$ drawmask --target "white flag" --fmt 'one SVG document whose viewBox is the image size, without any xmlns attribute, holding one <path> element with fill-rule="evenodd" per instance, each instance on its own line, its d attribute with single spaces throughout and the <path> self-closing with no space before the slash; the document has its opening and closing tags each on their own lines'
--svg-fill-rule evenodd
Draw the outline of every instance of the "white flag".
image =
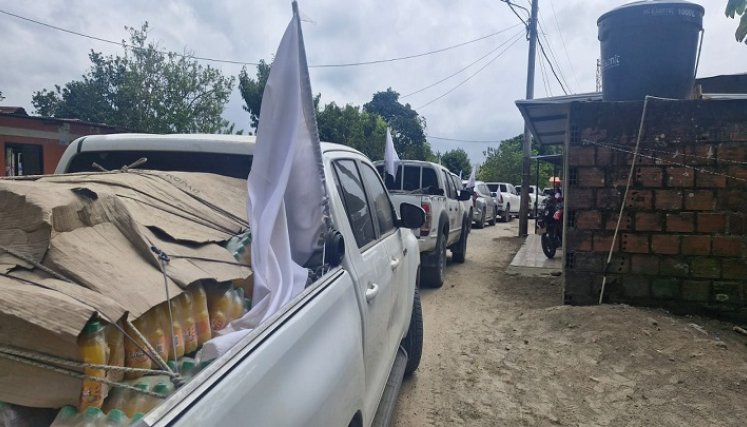
<svg viewBox="0 0 747 427">
<path fill-rule="evenodd" d="M 286 30 L 274 59 L 264 92 L 251 171 L 248 178 L 248 214 L 252 236 L 251 248 L 254 285 L 252 309 L 240 319 L 232 322 L 219 336 L 206 344 L 200 354 L 201 361 L 211 359 L 225 352 L 252 329 L 276 312 L 305 289 L 308 273 L 303 265 L 318 247 L 323 223 L 323 202 L 326 198 L 321 152 L 300 22 L 296 1 L 293 6 L 294 15 Z"/>
<path fill-rule="evenodd" d="M 467 182 L 466 188 L 473 188 L 475 187 L 475 183 L 476 177 L 475 178 L 476 168 L 473 168 L 470 175 L 468 179 L 468 184 Z"/>
<path fill-rule="evenodd" d="M 389 174 L 394 178 L 396 177 L 396 173 L 398 166 L 399 168 L 400 159 L 395 149 L 390 131 L 390 130 L 387 126 L 386 137 L 386 141 L 384 157 L 385 165 L 385 171 Z"/>
</svg>

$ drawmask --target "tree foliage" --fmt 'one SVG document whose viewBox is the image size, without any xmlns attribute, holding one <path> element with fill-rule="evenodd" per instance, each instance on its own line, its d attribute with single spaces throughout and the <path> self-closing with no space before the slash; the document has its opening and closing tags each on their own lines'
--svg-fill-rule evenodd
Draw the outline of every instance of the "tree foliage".
<svg viewBox="0 0 747 427">
<path fill-rule="evenodd" d="M 378 114 L 391 126 L 394 145 L 401 159 L 426 160 L 433 160 L 434 156 L 430 146 L 426 139 L 424 130 L 426 125 L 425 119 L 418 114 L 409 104 L 403 104 L 399 102 L 399 93 L 389 88 L 385 91 L 375 93 L 371 101 L 363 105 L 364 112 Z"/>
<path fill-rule="evenodd" d="M 242 68 L 239 77 L 239 89 L 245 104 L 242 108 L 250 114 L 251 125 L 255 130 L 255 134 L 258 127 L 262 99 L 267 80 L 270 73 L 271 65 L 266 63 L 262 58 L 257 67 L 256 76 L 256 80 L 249 77 L 246 67 Z"/>
<path fill-rule="evenodd" d="M 458 148 L 453 150 L 447 151 L 441 155 L 441 164 L 453 173 L 458 175 L 461 173 L 463 177 L 468 177 L 472 170 L 469 158 L 465 150 L 461 148 Z"/>
<path fill-rule="evenodd" d="M 741 16 L 739 24 L 735 32 L 735 37 L 738 42 L 744 41 L 746 43 L 745 37 L 747 36 L 747 14 L 744 13 L 747 8 L 747 0 L 728 0 L 725 12 L 726 16 L 733 19 L 736 16 Z"/>
<path fill-rule="evenodd" d="M 92 65 L 81 80 L 70 81 L 62 86 L 56 85 L 53 90 L 43 89 L 34 93 L 32 103 L 39 115 L 50 117 L 72 118 L 124 127 L 136 130 L 157 133 L 192 132 L 217 133 L 233 129 L 221 116 L 232 91 L 235 78 L 224 77 L 220 70 L 207 66 L 203 66 L 188 57 L 159 51 L 157 45 L 147 41 L 148 27 L 147 21 L 140 29 L 128 28 L 130 39 L 129 43 L 123 42 L 124 56 L 105 56 L 101 53 L 92 51 L 88 54 Z"/>
<path fill-rule="evenodd" d="M 386 136 L 386 123 L 381 116 L 361 110 L 358 106 L 348 105 L 341 107 L 332 102 L 324 106 L 323 110 L 317 110 L 317 122 L 321 141 L 333 142 L 346 145 L 355 148 L 373 160 L 383 159 Z"/>
<path fill-rule="evenodd" d="M 497 148 L 489 147 L 484 153 L 486 158 L 477 173 L 478 180 L 507 182 L 515 184 L 520 184 L 522 179 L 522 172 L 523 152 L 522 148 L 523 140 L 523 135 L 519 135 L 501 142 Z M 554 166 L 546 162 L 540 161 L 540 168 L 539 179 L 540 187 L 545 186 L 551 176 L 555 173 Z M 532 184 L 537 182 L 536 164 L 532 164 L 530 171 L 530 181 Z M 552 147 L 543 147 L 542 154 L 557 154 L 560 148 Z M 534 155 L 540 154 L 537 146 L 534 143 L 531 152 Z"/>
</svg>

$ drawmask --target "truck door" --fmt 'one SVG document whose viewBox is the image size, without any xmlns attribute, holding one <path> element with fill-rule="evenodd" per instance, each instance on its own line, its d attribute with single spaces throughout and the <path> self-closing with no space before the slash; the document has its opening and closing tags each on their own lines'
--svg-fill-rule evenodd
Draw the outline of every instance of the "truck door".
<svg viewBox="0 0 747 427">
<path fill-rule="evenodd" d="M 446 196 L 446 205 L 449 221 L 449 236 L 447 244 L 451 244 L 458 239 L 461 231 L 461 226 L 462 214 L 461 216 L 462 207 L 461 203 L 457 200 L 457 191 L 452 180 L 449 171 L 441 169 L 442 172 Z"/>
<path fill-rule="evenodd" d="M 364 420 L 370 420 L 376 410 L 398 347 L 400 338 L 398 335 L 393 337 L 392 330 L 397 319 L 393 317 L 397 288 L 394 278 L 395 269 L 390 253 L 396 246 L 396 241 L 400 239 L 398 229 L 389 230 L 389 222 L 393 228 L 393 219 L 377 215 L 376 203 L 383 207 L 381 193 L 386 197 L 386 193 L 378 178 L 374 179 L 369 176 L 376 173 L 369 166 L 352 159 L 339 159 L 332 162 L 339 193 L 341 194 L 347 217 L 354 237 L 354 241 L 346 241 L 346 261 L 355 269 L 360 291 L 365 297 L 362 305 L 364 332 L 363 350 L 364 354 L 365 382 Z M 379 187 L 375 194 L 368 193 L 376 186 L 370 185 L 366 189 L 361 173 L 361 167 L 369 169 L 363 169 L 369 183 L 376 182 Z M 391 214 L 391 203 L 388 207 Z M 390 203 L 387 196 L 386 203 Z"/>
</svg>

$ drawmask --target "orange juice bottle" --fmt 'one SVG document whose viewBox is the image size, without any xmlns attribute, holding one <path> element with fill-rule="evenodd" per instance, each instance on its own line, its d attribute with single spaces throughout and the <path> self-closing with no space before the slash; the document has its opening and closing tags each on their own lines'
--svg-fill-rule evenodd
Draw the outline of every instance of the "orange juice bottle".
<svg viewBox="0 0 747 427">
<path fill-rule="evenodd" d="M 109 324 L 104 328 L 105 332 L 106 341 L 109 348 L 108 365 L 113 366 L 125 366 L 125 360 L 124 337 L 117 325 Z M 123 379 L 124 373 L 120 371 L 111 371 L 110 376 L 113 381 L 119 381 Z"/>
<path fill-rule="evenodd" d="M 156 351 L 164 361 L 168 360 L 171 350 L 172 345 L 169 339 L 169 324 L 167 315 L 165 314 L 164 305 L 162 304 L 153 308 L 147 313 L 149 321 L 149 333 L 147 337 L 149 341 Z"/>
<path fill-rule="evenodd" d="M 233 305 L 233 309 L 232 318 L 237 319 L 242 317 L 244 313 L 244 289 L 239 287 L 234 289 L 232 295 Z"/>
<path fill-rule="evenodd" d="M 192 297 L 195 326 L 198 340 L 198 347 L 212 338 L 210 323 L 210 318 L 207 303 L 207 298 L 206 293 L 201 283 L 196 283 L 190 291 Z"/>
<path fill-rule="evenodd" d="M 180 306 L 181 321 L 184 337 L 184 351 L 186 355 L 194 352 L 198 349 L 198 340 L 194 316 L 193 299 L 189 292 L 185 292 L 176 298 Z"/>
<path fill-rule="evenodd" d="M 227 325 L 233 318 L 234 308 L 233 310 L 234 301 L 232 295 L 232 287 L 222 285 L 224 286 L 217 286 L 208 293 L 208 308 L 211 328 L 214 333 L 226 327 Z"/>
<path fill-rule="evenodd" d="M 140 342 L 135 332 L 130 327 L 128 323 L 125 323 L 125 331 L 130 338 L 124 338 L 125 366 L 132 368 L 151 369 L 151 360 L 143 350 L 145 347 L 144 343 Z M 146 334 L 148 325 L 146 316 L 142 316 L 132 322 L 134 327 L 142 334 Z M 143 374 L 135 373 L 128 373 L 124 376 L 129 379 L 141 377 Z M 137 346 L 132 340 L 137 340 L 142 349 Z"/>
<path fill-rule="evenodd" d="M 172 351 L 169 355 L 171 359 L 177 360 L 185 355 L 185 345 L 183 329 L 181 323 L 181 308 L 179 303 L 175 298 L 170 301 L 171 313 L 171 328 L 166 331 L 168 336 L 173 333 L 172 346 Z M 169 314 L 169 313 L 167 309 L 166 313 L 167 319 Z"/>
<path fill-rule="evenodd" d="M 154 408 L 159 405 L 170 392 L 168 385 L 164 383 L 159 383 L 151 390 L 154 392 L 164 397 L 160 398 L 159 397 L 147 395 L 143 405 L 139 410 L 140 412 L 147 413 Z"/>
<path fill-rule="evenodd" d="M 94 320 L 87 323 L 78 339 L 78 344 L 84 364 L 85 363 L 106 365 L 107 361 L 107 347 L 105 335 L 103 329 L 98 321 Z M 79 409 L 82 411 L 89 407 L 101 408 L 107 391 L 106 387 L 103 383 L 89 380 L 83 380 L 81 391 Z M 91 377 L 105 378 L 107 372 L 102 369 L 84 368 L 84 374 Z"/>
<path fill-rule="evenodd" d="M 122 409 L 129 418 L 132 418 L 135 414 L 139 412 L 143 412 L 141 408 L 144 406 L 149 396 L 146 394 L 135 391 L 130 391 L 128 394 L 129 399 L 126 400 L 123 408 Z M 143 383 L 137 383 L 134 387 L 140 390 L 147 391 L 148 389 L 148 385 Z"/>
</svg>

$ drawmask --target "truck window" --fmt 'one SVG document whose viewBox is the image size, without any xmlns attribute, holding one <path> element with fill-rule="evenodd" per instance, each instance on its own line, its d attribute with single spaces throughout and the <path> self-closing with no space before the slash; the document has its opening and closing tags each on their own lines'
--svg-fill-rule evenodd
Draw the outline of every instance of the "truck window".
<svg viewBox="0 0 747 427">
<path fill-rule="evenodd" d="M 379 228 L 380 235 L 383 235 L 394 229 L 394 225 L 393 208 L 386 191 L 376 173 L 367 164 L 361 164 L 361 171 L 363 179 L 367 192 L 372 200 Z"/>
<path fill-rule="evenodd" d="M 507 186 L 504 184 L 499 184 L 500 192 L 506 193 L 507 192 L 508 192 Z"/>
<path fill-rule="evenodd" d="M 446 195 L 447 197 L 452 199 L 456 199 L 456 190 L 452 181 L 451 181 L 449 172 L 442 170 L 446 187 Z"/>
<path fill-rule="evenodd" d="M 420 180 L 420 174 L 421 168 L 418 166 L 404 166 L 404 174 L 403 185 L 402 189 L 406 191 L 412 191 L 421 189 Z"/>
<path fill-rule="evenodd" d="M 403 168 L 400 164 L 397 169 L 396 175 L 394 178 L 389 174 L 384 171 L 385 165 L 379 165 L 375 167 L 385 183 L 385 185 L 388 190 L 401 190 L 402 186 L 402 172 Z"/>
<path fill-rule="evenodd" d="M 353 160 L 341 160 L 334 163 L 337 180 L 338 188 L 342 196 L 347 216 L 354 234 L 358 247 L 360 248 L 375 240 L 375 233 L 373 224 L 365 193 L 357 167 Z"/>
<path fill-rule="evenodd" d="M 436 192 L 439 188 L 436 172 L 434 169 L 427 167 L 422 169 L 422 185 L 420 188 L 425 192 L 431 194 L 436 194 Z"/>
</svg>

